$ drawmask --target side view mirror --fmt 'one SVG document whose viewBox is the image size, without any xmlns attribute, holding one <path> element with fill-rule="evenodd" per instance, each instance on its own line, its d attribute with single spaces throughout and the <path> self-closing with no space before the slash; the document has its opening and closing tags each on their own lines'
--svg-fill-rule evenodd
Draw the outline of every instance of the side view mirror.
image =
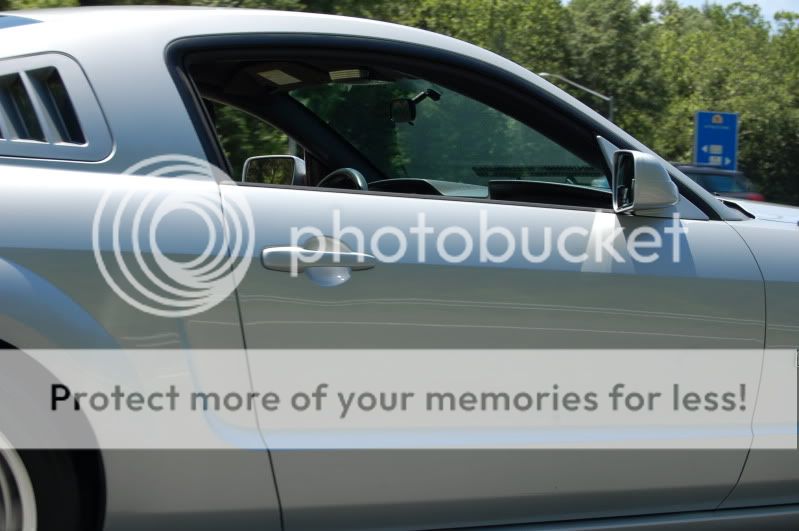
<svg viewBox="0 0 799 531">
<path fill-rule="evenodd" d="M 676 204 L 679 200 L 679 192 L 662 163 L 653 155 L 631 150 L 620 150 L 615 152 L 613 159 L 612 190 L 614 211 L 618 213 L 665 208 Z"/>
<path fill-rule="evenodd" d="M 248 158 L 244 163 L 241 182 L 268 184 L 277 184 L 301 186 L 306 185 L 306 169 L 305 162 L 298 157 L 287 155 L 269 155 L 265 156 L 257 156 Z"/>
</svg>

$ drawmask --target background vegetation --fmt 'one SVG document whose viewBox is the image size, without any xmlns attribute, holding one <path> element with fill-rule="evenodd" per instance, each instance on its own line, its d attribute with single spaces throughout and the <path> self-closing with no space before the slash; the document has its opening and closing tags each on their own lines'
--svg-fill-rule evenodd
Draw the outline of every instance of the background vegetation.
<svg viewBox="0 0 799 531">
<path fill-rule="evenodd" d="M 396 22 L 454 36 L 497 52 L 536 72 L 546 71 L 561 74 L 617 99 L 616 122 L 669 160 L 691 161 L 694 112 L 701 109 L 741 113 L 740 166 L 771 200 L 799 204 L 799 13 L 778 13 L 773 23 L 765 20 L 757 6 L 738 3 L 725 7 L 710 5 L 703 8 L 681 7 L 676 0 L 663 0 L 652 5 L 629 0 L 418 0 L 409 3 L 396 0 L 230 0 L 186 1 L 0 0 L 0 9 L 133 3 L 184 4 L 271 8 L 350 15 Z M 245 118 L 229 116 L 225 127 L 243 143 L 258 143 L 246 129 Z M 574 92 L 589 105 L 606 113 L 606 103 Z"/>
</svg>

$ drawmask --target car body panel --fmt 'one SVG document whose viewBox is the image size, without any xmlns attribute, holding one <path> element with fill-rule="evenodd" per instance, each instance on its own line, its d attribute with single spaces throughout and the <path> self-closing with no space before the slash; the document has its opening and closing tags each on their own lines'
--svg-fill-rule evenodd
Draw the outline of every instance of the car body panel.
<svg viewBox="0 0 799 531">
<path fill-rule="evenodd" d="M 518 254 L 505 264 L 414 263 L 412 258 L 354 273 L 350 281 L 335 288 L 322 288 L 304 276 L 266 270 L 254 262 L 239 287 L 245 335 L 249 348 L 476 348 L 742 348 L 763 348 L 765 319 L 762 277 L 741 237 L 724 222 L 685 221 L 684 261 L 673 265 L 666 256 L 651 264 L 567 264 L 554 257 L 542 265 L 526 264 Z M 339 451 L 283 450 L 273 448 L 272 453 L 287 530 L 433 528 L 453 525 L 452 515 L 458 515 L 458 525 L 484 525 L 706 509 L 715 508 L 734 486 L 743 466 L 747 451 L 473 451 L 397 450 Z M 539 207 L 446 201 L 281 188 L 246 187 L 260 242 L 266 247 L 288 245 L 291 227 L 317 226 L 324 234 L 335 234 L 334 211 L 341 211 L 341 227 L 360 227 L 368 242 L 379 226 L 411 227 L 420 211 L 436 232 L 453 225 L 476 231 L 479 210 L 485 212 L 490 224 L 511 228 L 552 226 L 554 235 L 575 224 L 600 233 L 603 225 L 650 226 L 661 232 L 672 220 Z M 251 359 L 255 387 L 264 386 L 270 370 L 258 359 Z M 428 241 L 427 257 L 435 256 L 435 247 Z M 357 249 L 355 239 L 342 239 L 350 248 Z M 543 247 L 533 231 L 534 250 Z"/>
<path fill-rule="evenodd" d="M 759 220 L 787 223 L 795 226 L 799 226 L 799 208 L 790 206 L 735 198 L 730 198 L 729 202 L 737 205 L 750 215 Z"/>
<path fill-rule="evenodd" d="M 782 219 L 799 216 L 799 208 L 740 201 L 743 206 L 754 213 L 758 211 L 757 207 L 762 207 L 765 218 L 731 224 L 751 248 L 765 278 L 768 322 L 766 333 L 766 348 L 796 348 L 799 343 L 799 314 L 796 310 L 796 305 L 799 300 L 799 284 L 796 273 L 799 262 L 799 225 L 771 220 L 776 214 Z M 723 507 L 737 507 L 778 503 L 796 503 L 799 499 L 799 449 L 789 450 L 768 450 L 755 448 L 750 451 L 746 466 L 736 489 L 726 501 Z"/>
<path fill-rule="evenodd" d="M 2 187 L 0 220 L 7 229 L 0 232 L 0 294 L 0 324 L 3 340 L 20 349 L 55 348 L 127 348 L 225 348 L 241 357 L 228 360 L 226 368 L 233 377 L 249 382 L 236 306 L 232 296 L 200 317 L 208 322 L 190 318 L 160 318 L 138 310 L 119 298 L 98 272 L 92 248 L 92 221 L 100 199 L 106 193 L 127 193 L 136 186 L 160 196 L 174 192 L 214 194 L 219 186 L 213 181 L 202 182 L 67 170 L 47 171 L 7 165 L 0 170 Z M 279 528 L 277 496 L 265 450 L 260 452 L 208 451 L 134 451 L 106 450 L 102 452 L 107 487 L 105 529 L 196 529 L 199 510 L 203 520 L 225 521 L 228 529 Z M 190 255 L 201 245 L 181 233 L 179 224 L 170 227 L 175 234 L 164 234 L 164 241 L 172 242 L 165 250 Z M 120 370 L 119 364 L 85 366 L 86 371 Z M 219 491 L 216 482 L 240 485 L 241 489 Z M 45 190 L 49 193 L 31 196 L 31 190 Z M 254 416 L 249 429 L 256 431 Z"/>
</svg>

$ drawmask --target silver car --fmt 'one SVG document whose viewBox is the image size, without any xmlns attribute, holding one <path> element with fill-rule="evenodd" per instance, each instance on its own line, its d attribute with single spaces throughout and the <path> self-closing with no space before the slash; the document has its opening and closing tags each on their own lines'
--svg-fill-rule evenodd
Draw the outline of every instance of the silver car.
<svg viewBox="0 0 799 531">
<path fill-rule="evenodd" d="M 622 130 L 544 80 L 494 53 L 442 35 L 373 21 L 319 15 L 246 10 L 142 7 L 7 12 L 0 19 L 0 342 L 9 353 L 48 349 L 227 349 L 232 353 L 218 371 L 255 389 L 264 383 L 248 350 L 265 349 L 756 349 L 799 347 L 799 209 L 717 199 Z M 561 521 L 559 529 L 799 529 L 799 450 L 738 449 L 584 450 L 282 449 L 262 441 L 262 450 L 65 449 L 53 425 L 53 451 L 0 444 L 0 530 L 267 529 L 274 530 L 505 529 L 543 528 Z M 115 280 L 131 248 L 117 249 L 108 233 L 116 219 L 125 231 L 139 222 L 120 213 L 157 195 L 197 196 L 220 216 L 243 203 L 251 214 L 253 245 L 236 254 L 246 266 L 222 294 L 192 307 Z M 466 252 L 460 261 L 397 255 L 398 246 L 361 250 L 352 235 L 332 240 L 338 222 L 360 231 L 368 243 L 386 225 L 413 226 L 420 214 L 437 234 L 456 224 L 469 234 L 479 229 L 479 211 L 512 231 L 547 225 L 555 234 L 601 226 L 646 229 L 667 240 L 676 217 L 684 231 L 682 260 L 584 266 L 568 259 L 581 249 L 545 262 L 525 261 L 519 255 L 488 263 Z M 0 443 L 10 423 L 33 414 L 27 382 L 42 370 L 31 362 L 24 375 L 0 373 Z M 180 216 L 159 228 L 159 252 L 191 260 L 204 256 L 205 244 Z M 188 178 L 144 168 L 159 159 L 184 172 L 191 161 L 204 161 L 220 171 Z M 292 228 L 317 227 L 320 236 L 294 242 Z M 461 255 L 464 246 L 454 240 L 445 255 Z M 253 415 L 245 427 L 257 434 L 262 427 Z M 321 262 L 307 266 L 305 255 L 316 253 Z"/>
</svg>

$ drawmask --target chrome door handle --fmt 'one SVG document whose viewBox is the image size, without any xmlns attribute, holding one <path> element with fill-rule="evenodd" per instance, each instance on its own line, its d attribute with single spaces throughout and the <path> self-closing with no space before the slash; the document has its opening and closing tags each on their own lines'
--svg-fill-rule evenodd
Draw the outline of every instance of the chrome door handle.
<svg viewBox="0 0 799 531">
<path fill-rule="evenodd" d="M 372 255 L 352 251 L 347 245 L 336 239 L 325 236 L 311 238 L 300 247 L 296 246 L 280 246 L 264 248 L 261 256 L 264 267 L 271 270 L 285 272 L 291 272 L 294 277 L 303 272 L 310 281 L 324 287 L 333 287 L 341 285 L 350 280 L 352 271 L 371 269 L 376 265 L 377 261 Z"/>
<path fill-rule="evenodd" d="M 264 248 L 261 255 L 263 266 L 267 269 L 275 271 L 301 273 L 311 268 L 348 268 L 353 271 L 366 270 L 375 267 L 377 261 L 373 256 L 368 254 L 342 250 L 332 251 L 307 249 L 303 247 L 285 246 Z"/>
</svg>

